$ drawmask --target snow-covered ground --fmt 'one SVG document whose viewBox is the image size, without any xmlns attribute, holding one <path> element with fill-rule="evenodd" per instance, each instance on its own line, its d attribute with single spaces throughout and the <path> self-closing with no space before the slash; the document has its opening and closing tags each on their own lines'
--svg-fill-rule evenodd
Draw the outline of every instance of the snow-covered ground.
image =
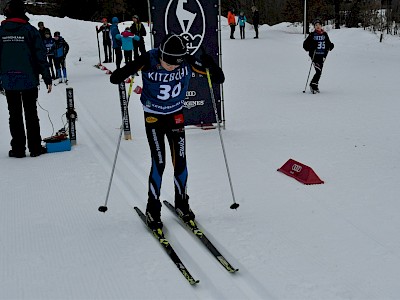
<svg viewBox="0 0 400 300">
<path fill-rule="evenodd" d="M 133 206 L 145 207 L 150 160 L 140 102 L 136 93 L 131 96 L 130 111 L 133 140 L 122 142 L 106 214 L 97 211 L 104 203 L 121 121 L 117 86 L 110 84 L 108 75 L 93 66 L 98 60 L 95 23 L 41 16 L 30 16 L 32 25 L 42 20 L 53 32 L 58 30 L 71 46 L 67 66 L 77 112 L 77 145 L 69 152 L 48 154 L 37 158 L 12 159 L 7 156 L 9 148 L 8 114 L 5 98 L 0 103 L 0 187 L 1 191 L 0 228 L 0 299 L 399 299 L 400 253 L 399 183 L 400 159 L 399 101 L 400 39 L 388 36 L 379 44 L 379 37 L 361 29 L 330 30 L 329 34 L 336 47 L 328 56 L 320 83 L 321 94 L 302 93 L 310 65 L 307 53 L 301 48 L 304 37 L 299 29 L 282 24 L 260 28 L 260 39 L 253 40 L 254 31 L 248 26 L 246 40 L 229 39 L 229 28 L 224 26 L 222 34 L 223 68 L 227 77 L 224 88 L 227 129 L 222 132 L 236 197 L 240 206 L 238 210 L 229 209 L 232 199 L 217 130 L 187 130 L 190 200 L 200 225 L 223 253 L 240 271 L 232 275 L 225 271 L 194 237 L 184 229 L 164 206 L 162 213 L 167 237 L 199 284 L 194 287 L 188 284 L 136 215 Z M 65 85 L 58 85 L 49 95 L 41 85 L 39 104 L 47 110 L 56 131 L 65 123 L 66 101 Z M 305 185 L 277 171 L 290 157 L 312 167 L 326 183 L 321 185 Z M 169 161 L 164 176 L 162 199 L 173 199 L 172 167 Z M 43 138 L 52 135 L 52 127 L 46 111 L 39 109 Z"/>
</svg>

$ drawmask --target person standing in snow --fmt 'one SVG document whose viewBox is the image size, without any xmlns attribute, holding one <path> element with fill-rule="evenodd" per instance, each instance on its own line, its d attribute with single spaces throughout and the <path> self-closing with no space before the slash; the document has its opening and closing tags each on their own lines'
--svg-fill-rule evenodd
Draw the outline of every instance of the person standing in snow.
<svg viewBox="0 0 400 300">
<path fill-rule="evenodd" d="M 228 12 L 227 18 L 228 24 L 229 25 L 231 30 L 230 35 L 230 39 L 235 39 L 234 35 L 236 24 L 236 20 L 234 12 L 234 9 L 230 9 Z"/>
<path fill-rule="evenodd" d="M 310 83 L 310 89 L 312 93 L 318 93 L 319 89 L 318 85 L 322 72 L 324 62 L 329 52 L 333 50 L 334 44 L 330 40 L 328 34 L 324 31 L 322 27 L 322 23 L 320 19 L 314 19 L 313 23 L 315 30 L 309 34 L 309 35 L 303 43 L 303 47 L 305 51 L 308 51 L 313 63 L 316 72 L 312 79 Z"/>
<path fill-rule="evenodd" d="M 47 28 L 45 27 L 43 22 L 41 21 L 39 22 L 38 23 L 38 28 L 40 35 L 43 41 L 45 38 L 45 32 Z"/>
<path fill-rule="evenodd" d="M 122 41 L 117 39 L 116 36 L 120 34 L 120 32 L 118 28 L 119 19 L 117 17 L 113 17 L 112 20 L 112 24 L 110 28 L 110 33 L 112 41 L 112 47 L 115 53 L 116 63 L 116 68 L 119 69 L 122 61 L 122 51 L 121 49 L 122 45 Z"/>
<path fill-rule="evenodd" d="M 258 39 L 259 37 L 258 38 L 259 33 L 258 29 L 259 25 L 259 12 L 256 6 L 252 6 L 252 11 L 253 15 L 252 16 L 253 24 L 255 32 L 256 35 L 255 35 L 254 39 Z"/>
<path fill-rule="evenodd" d="M 31 158 L 46 153 L 46 148 L 41 145 L 40 127 L 36 104 L 38 97 L 39 75 L 41 74 L 49 93 L 52 91 L 52 82 L 46 57 L 46 50 L 38 30 L 29 23 L 29 19 L 25 14 L 25 6 L 22 0 L 11 0 L 6 5 L 3 12 L 7 19 L 1 23 L 0 30 L 0 75 L 7 99 L 9 114 L 9 127 L 11 135 L 11 149 L 9 152 L 9 157 L 22 158 L 26 156 L 26 140 L 27 140 Z M 25 117 L 25 127 L 24 124 L 24 115 Z"/>
<path fill-rule="evenodd" d="M 96 26 L 96 31 L 98 35 L 101 31 L 102 32 L 103 46 L 105 59 L 102 63 L 108 63 L 112 62 L 111 42 L 110 32 L 110 28 L 111 26 L 108 22 L 107 18 L 103 18 L 102 21 L 103 24 L 99 27 Z"/>
<path fill-rule="evenodd" d="M 139 52 L 140 50 L 140 54 L 144 54 L 146 51 L 144 39 L 144 36 L 146 36 L 146 30 L 142 23 L 140 21 L 138 15 L 134 15 L 132 18 L 133 22 L 130 28 L 130 31 L 135 35 L 139 37 L 139 40 L 135 40 L 133 41 L 134 49 L 134 59 L 137 59 L 139 56 Z"/>
<path fill-rule="evenodd" d="M 59 83 L 62 83 L 64 77 L 64 83 L 68 83 L 66 65 L 65 59 L 69 51 L 69 46 L 65 39 L 61 36 L 59 31 L 54 32 L 54 44 L 52 50 L 54 54 L 54 62 L 57 74 L 57 76 L 59 79 Z"/>
<path fill-rule="evenodd" d="M 195 216 L 189 205 L 189 197 L 186 190 L 187 179 L 188 175 L 186 159 L 186 145 L 183 106 L 190 79 L 193 71 L 205 75 L 207 67 L 210 72 L 212 81 L 218 84 L 223 83 L 225 79 L 223 72 L 209 55 L 203 54 L 198 61 L 193 55 L 188 55 L 186 42 L 180 35 L 168 34 L 162 41 L 159 47 L 146 52 L 133 61 L 122 68 L 114 71 L 110 78 L 111 83 L 118 84 L 122 82 L 129 76 L 141 70 L 143 83 L 143 89 L 141 95 L 141 100 L 144 111 L 145 128 L 151 155 L 152 164 L 149 177 L 148 196 L 148 201 L 146 209 L 146 217 L 148 226 L 154 230 L 161 229 L 163 225 L 161 221 L 161 208 L 160 195 L 162 178 L 166 163 L 165 142 L 166 137 L 170 147 L 174 171 L 175 195 L 175 209 L 184 221 L 194 220 Z"/>
<path fill-rule="evenodd" d="M 133 41 L 138 41 L 140 40 L 139 36 L 135 35 L 131 32 L 129 27 L 126 27 L 124 32 L 120 33 L 122 34 L 117 34 L 116 39 L 121 40 L 122 44 L 122 49 L 124 53 L 125 63 L 126 64 L 132 61 L 132 52 L 134 47 L 133 45 Z"/>
<path fill-rule="evenodd" d="M 54 52 L 52 49 L 54 46 L 55 41 L 54 38 L 51 37 L 51 33 L 49 29 L 46 28 L 45 33 L 45 38 L 43 41 L 47 51 L 47 57 L 49 65 L 49 67 L 52 77 L 52 79 L 54 79 L 58 78 L 55 73 L 54 68 Z"/>
<path fill-rule="evenodd" d="M 245 39 L 245 26 L 247 21 L 246 16 L 245 16 L 243 11 L 241 11 L 238 18 L 237 25 L 239 25 L 240 31 L 240 33 L 241 39 Z"/>
</svg>

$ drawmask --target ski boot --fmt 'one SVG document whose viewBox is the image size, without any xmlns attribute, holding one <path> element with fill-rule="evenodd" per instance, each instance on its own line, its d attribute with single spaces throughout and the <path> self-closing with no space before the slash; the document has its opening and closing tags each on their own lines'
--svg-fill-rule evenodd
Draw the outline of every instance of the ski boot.
<svg viewBox="0 0 400 300">
<path fill-rule="evenodd" d="M 154 231 L 158 231 L 162 230 L 163 226 L 163 224 L 161 220 L 161 202 L 157 199 L 149 199 L 146 208 L 146 223 L 149 228 Z"/>
<path fill-rule="evenodd" d="M 311 82 L 310 85 L 310 89 L 313 94 L 319 93 L 320 92 L 318 87 L 318 83 L 315 83 Z"/>
<path fill-rule="evenodd" d="M 177 195 L 175 198 L 175 209 L 179 216 L 185 223 L 189 223 L 195 219 L 195 215 L 190 208 L 188 203 L 189 197 L 188 195 Z"/>
</svg>

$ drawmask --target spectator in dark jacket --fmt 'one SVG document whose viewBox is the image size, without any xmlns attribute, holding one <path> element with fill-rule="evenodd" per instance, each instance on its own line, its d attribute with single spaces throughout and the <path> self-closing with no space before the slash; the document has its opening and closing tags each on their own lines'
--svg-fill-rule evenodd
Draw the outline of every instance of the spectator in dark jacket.
<svg viewBox="0 0 400 300">
<path fill-rule="evenodd" d="M 103 18 L 102 20 L 103 24 L 99 27 L 96 26 L 96 28 L 97 34 L 101 32 L 102 32 L 103 42 L 104 53 L 105 59 L 102 63 L 107 63 L 112 62 L 111 42 L 110 32 L 110 28 L 111 26 L 108 22 L 107 18 Z"/>
<path fill-rule="evenodd" d="M 253 14 L 252 16 L 253 24 L 256 36 L 253 38 L 258 39 L 259 37 L 258 38 L 259 30 L 258 32 L 259 22 L 259 12 L 256 6 L 252 6 L 252 10 Z"/>
<path fill-rule="evenodd" d="M 52 79 L 54 79 L 58 78 L 54 70 L 54 53 L 53 49 L 55 41 L 54 38 L 52 38 L 50 30 L 47 28 L 46 27 L 45 34 L 45 38 L 43 41 L 47 51 L 47 57 L 51 73 Z"/>
<path fill-rule="evenodd" d="M 6 5 L 4 12 L 6 19 L 1 23 L 0 30 L 0 75 L 7 99 L 9 114 L 9 125 L 11 136 L 11 149 L 8 156 L 19 158 L 25 157 L 26 141 L 27 138 L 30 157 L 35 157 L 40 155 L 46 153 L 46 149 L 41 144 L 40 127 L 36 104 L 38 96 L 39 74 L 41 74 L 49 92 L 51 92 L 52 82 L 46 57 L 46 50 L 43 42 L 37 29 L 29 23 L 29 19 L 25 14 L 25 10 L 24 3 L 20 0 L 11 0 Z M 24 128 L 23 111 L 25 115 L 26 133 Z"/>
<path fill-rule="evenodd" d="M 146 30 L 142 23 L 140 21 L 138 15 L 134 15 L 132 18 L 133 22 L 130 28 L 131 33 L 139 37 L 140 39 L 139 41 L 133 40 L 134 50 L 133 48 L 134 54 L 134 59 L 137 59 L 139 56 L 139 52 L 140 50 L 140 55 L 144 54 L 146 51 L 144 39 L 144 36 L 146 36 Z"/>
<path fill-rule="evenodd" d="M 38 28 L 40 35 L 43 41 L 45 38 L 45 31 L 48 30 L 44 25 L 45 24 L 41 21 L 39 22 L 38 23 Z"/>
</svg>

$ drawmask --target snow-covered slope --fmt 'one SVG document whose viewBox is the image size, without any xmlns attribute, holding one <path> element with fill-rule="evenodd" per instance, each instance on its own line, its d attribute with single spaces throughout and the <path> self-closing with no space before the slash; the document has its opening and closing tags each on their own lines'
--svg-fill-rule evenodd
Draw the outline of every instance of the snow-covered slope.
<svg viewBox="0 0 400 300">
<path fill-rule="evenodd" d="M 199 223 L 221 251 L 240 271 L 233 275 L 226 272 L 203 247 L 183 228 L 165 207 L 162 215 L 168 238 L 199 284 L 194 288 L 188 284 L 138 218 L 131 206 L 145 207 L 150 159 L 143 123 L 142 109 L 136 93 L 131 96 L 130 110 L 133 141 L 122 141 L 106 214 L 99 213 L 97 208 L 104 203 L 121 121 L 117 86 L 109 83 L 108 75 L 92 66 L 98 61 L 95 23 L 41 16 L 30 16 L 33 25 L 42 20 L 53 32 L 58 30 L 71 46 L 67 67 L 79 119 L 77 123 L 77 144 L 71 152 L 49 154 L 37 158 L 11 159 L 7 155 L 9 149 L 8 114 L 5 98 L 0 103 L 0 187 L 1 191 L 0 228 L 0 299 L 395 299 L 399 297 L 400 259 L 398 186 L 400 135 L 398 128 L 398 88 L 400 39 L 388 36 L 379 44 L 379 37 L 361 29 L 330 30 L 329 34 L 336 47 L 328 56 L 320 83 L 321 94 L 302 94 L 310 64 L 307 54 L 302 48 L 303 35 L 286 24 L 261 27 L 259 40 L 253 40 L 254 31 L 248 26 L 246 40 L 229 40 L 229 28 L 223 27 L 222 38 L 223 66 L 226 76 L 224 88 L 227 129 L 222 132 L 237 200 L 241 205 L 237 211 L 228 209 L 232 201 L 217 130 L 187 130 L 188 145 L 189 195 Z M 65 123 L 66 100 L 65 86 L 59 85 L 48 95 L 42 84 L 38 103 L 48 111 L 56 131 Z M 276 171 L 290 158 L 311 166 L 324 181 L 323 185 L 306 186 Z M 172 167 L 169 161 L 164 177 L 162 198 L 173 199 Z M 46 111 L 39 109 L 43 137 L 52 135 L 52 128 Z"/>
</svg>

